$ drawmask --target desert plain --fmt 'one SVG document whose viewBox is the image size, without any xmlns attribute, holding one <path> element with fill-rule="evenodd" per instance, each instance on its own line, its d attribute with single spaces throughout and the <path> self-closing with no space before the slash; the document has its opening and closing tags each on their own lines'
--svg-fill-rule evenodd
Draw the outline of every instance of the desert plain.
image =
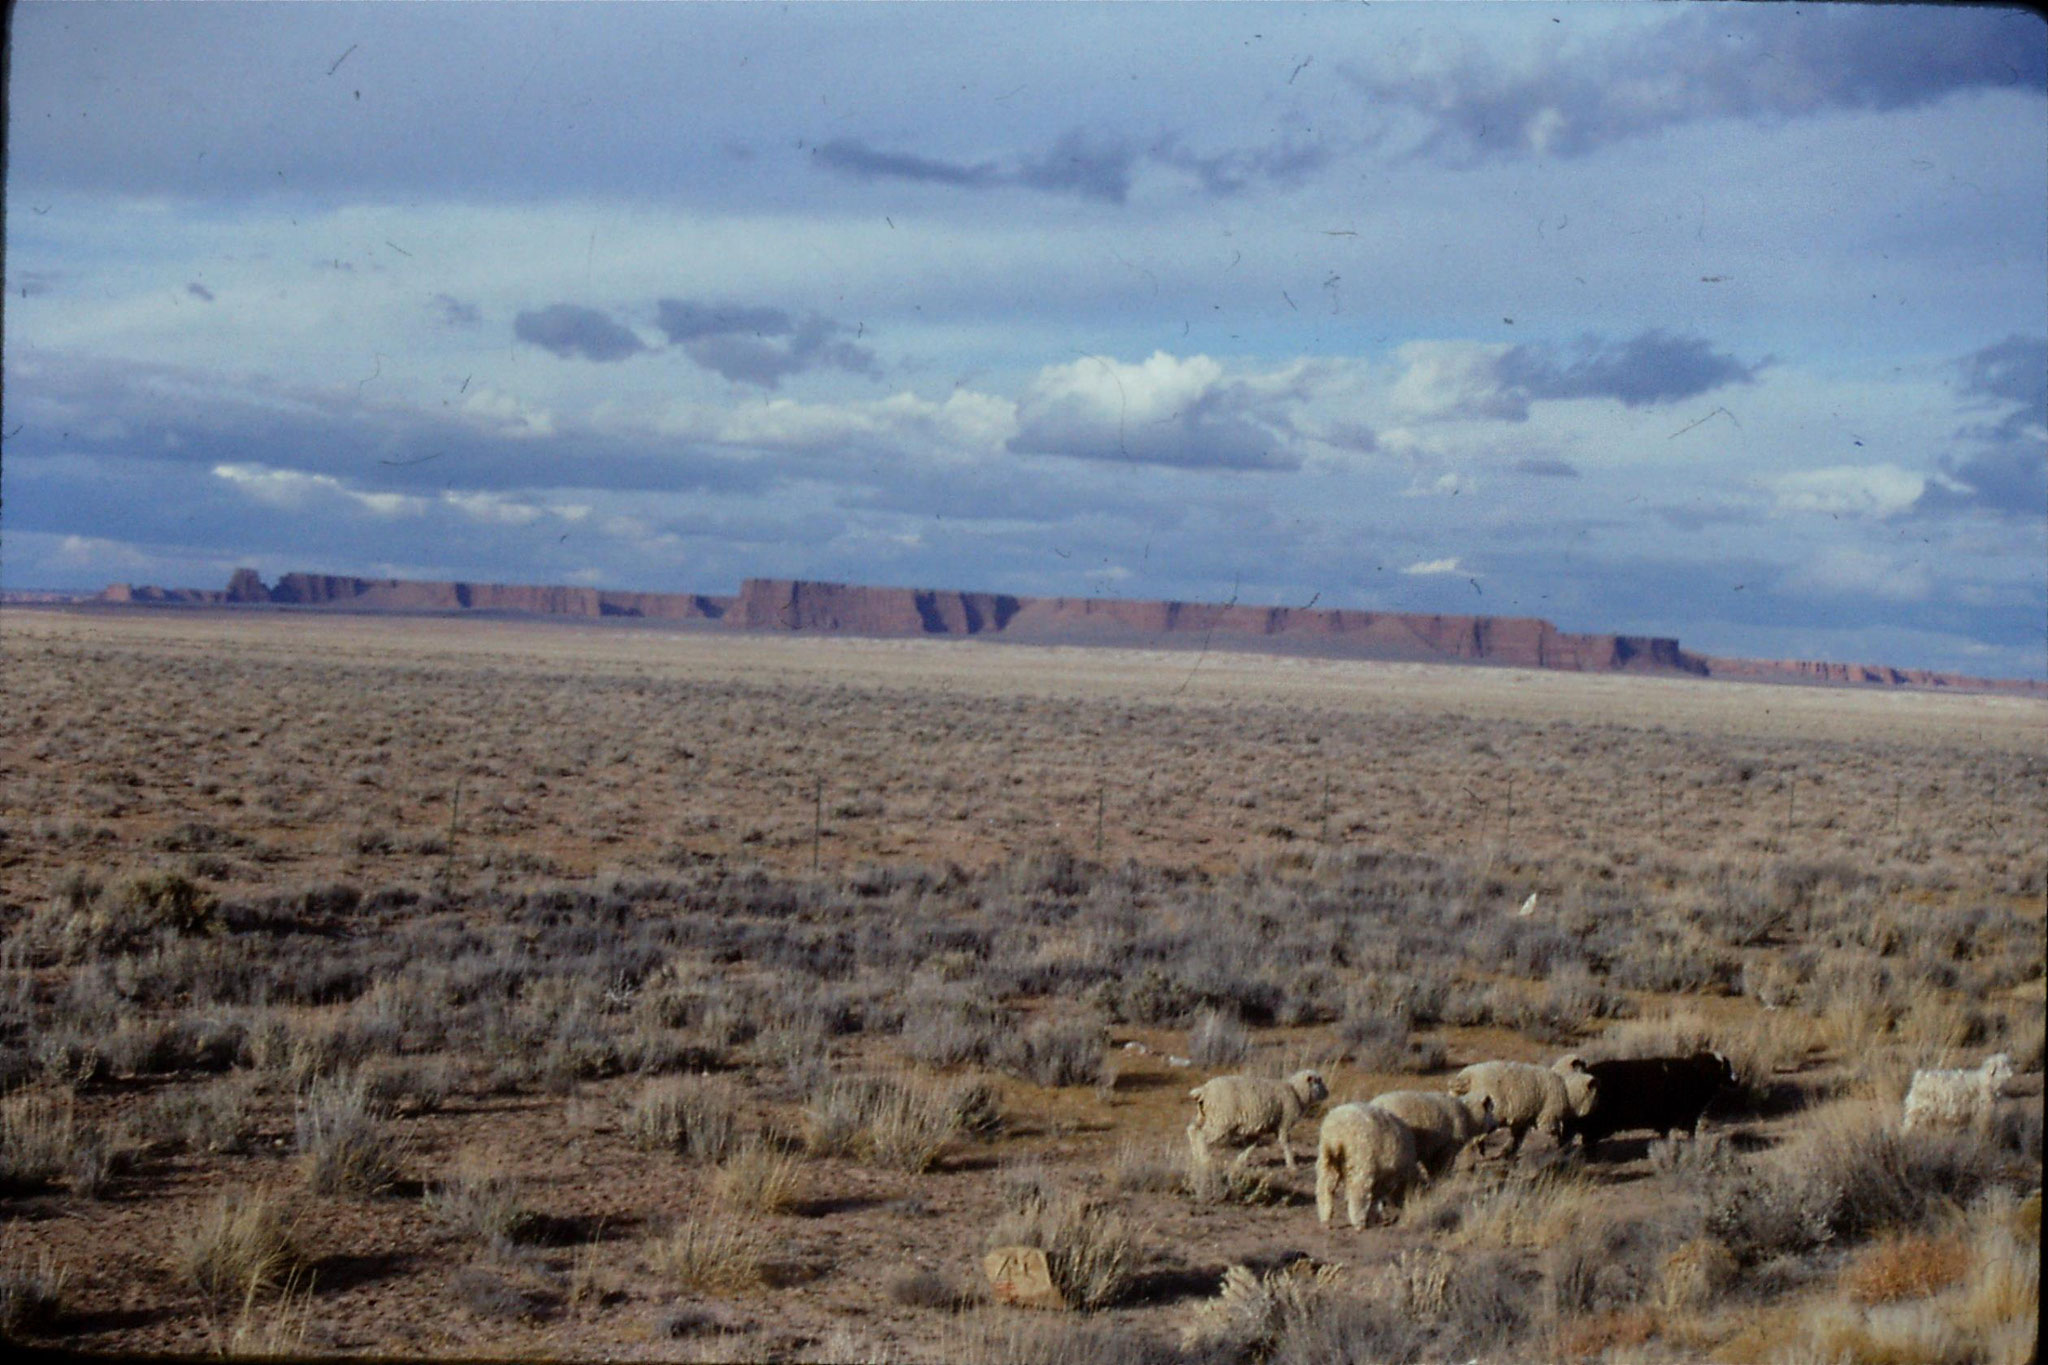
<svg viewBox="0 0 2048 1365">
<path fill-rule="evenodd" d="M 557 622 L 223 610 L 8 607 L 0 616 L 0 984 L 0 1323 L 15 1339 L 88 1351 L 683 1360 L 1072 1361 L 2025 1361 L 2037 1324 L 2048 702 L 2032 698 L 1262 656 L 1213 647 L 1143 650 L 731 633 Z M 1188 1153 L 1189 1088 L 1215 1075 L 1320 1069 L 1335 1104 L 1398 1088 L 1441 1089 L 1468 1062 L 1686 1053 L 1711 1046 L 1737 1067 L 1697 1134 L 1617 1136 L 1595 1149 L 1482 1141 L 1373 1227 L 1316 1219 L 1313 1116 L 1292 1131 L 1293 1168 L 1270 1146 L 1206 1167 Z M 1990 1114 L 1963 1129 L 1902 1131 L 1899 1106 L 1917 1067 L 1970 1067 L 2001 1051 L 2018 1072 Z M 982 1258 L 1017 1243 L 1046 1250 L 1065 1309 L 997 1303 Z"/>
</svg>

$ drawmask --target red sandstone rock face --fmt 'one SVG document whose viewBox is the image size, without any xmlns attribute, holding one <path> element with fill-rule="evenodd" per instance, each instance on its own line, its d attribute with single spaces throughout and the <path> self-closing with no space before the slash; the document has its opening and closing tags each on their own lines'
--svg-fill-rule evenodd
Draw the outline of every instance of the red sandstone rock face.
<svg viewBox="0 0 2048 1365">
<path fill-rule="evenodd" d="M 752 579 L 744 584 L 726 621 L 748 629 L 852 632 L 877 635 L 965 635 L 999 633 L 1016 640 L 1125 642 L 1162 635 L 1248 637 L 1320 643 L 1347 657 L 1411 660 L 1451 659 L 1560 669 L 1705 672 L 1703 664 L 1683 652 L 1675 639 L 1567 634 L 1540 619 L 1418 615 L 1158 601 L 1015 597 L 785 580 Z"/>
<path fill-rule="evenodd" d="M 488 584 L 453 581 L 375 580 L 340 576 L 288 573 L 264 597 L 244 599 L 310 606 L 337 606 L 355 610 L 482 611 L 585 617 L 620 616 L 675 620 L 692 619 L 717 620 L 724 612 L 726 600 L 703 595 L 612 592 L 580 587 Z"/>
<path fill-rule="evenodd" d="M 1002 630 L 1017 610 L 1018 599 L 1001 595 L 863 586 L 793 580 L 748 579 L 724 619 L 742 628 L 831 631 L 887 636 L 936 634 L 969 635 Z"/>
<path fill-rule="evenodd" d="M 189 605 L 221 604 L 226 598 L 221 591 L 183 588 L 168 589 L 153 585 L 136 585 L 119 583 L 111 585 L 100 594 L 100 600 L 109 602 L 154 605 L 176 604 Z"/>
<path fill-rule="evenodd" d="M 225 601 L 232 603 L 261 603 L 270 601 L 269 590 L 265 587 L 256 570 L 249 568 L 237 568 L 231 577 L 225 595 Z"/>
<path fill-rule="evenodd" d="M 573 587 L 393 580 L 289 572 L 267 590 L 254 570 L 237 569 L 226 592 L 113 584 L 100 595 L 103 601 L 133 603 L 277 603 L 348 610 L 479 611 L 549 615 L 716 621 L 743 629 L 836 632 L 881 636 L 999 636 L 1024 642 L 1142 645 L 1165 636 L 1227 642 L 1254 640 L 1345 658 L 1409 661 L 1460 661 L 1575 671 L 1632 671 L 1813 684 L 1969 689 L 2048 697 L 2048 684 L 2019 680 L 1989 680 L 1883 666 L 1702 657 L 1688 654 L 1671 638 L 1566 633 L 1538 618 L 1411 614 L 1116 599 L 1043 598 L 776 579 L 747 579 L 737 596 L 626 592 Z"/>
</svg>

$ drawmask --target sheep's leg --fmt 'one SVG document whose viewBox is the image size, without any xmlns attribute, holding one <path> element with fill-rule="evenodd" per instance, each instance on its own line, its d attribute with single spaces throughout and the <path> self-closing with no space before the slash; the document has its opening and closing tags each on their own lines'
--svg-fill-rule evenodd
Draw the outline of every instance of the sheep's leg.
<svg viewBox="0 0 2048 1365">
<path fill-rule="evenodd" d="M 1347 1181 L 1346 1191 L 1347 1211 L 1350 1226 L 1355 1230 L 1363 1225 L 1363 1216 L 1369 1205 L 1370 1197 L 1367 1187 L 1369 1181 L 1361 1174 L 1357 1174 Z"/>
<path fill-rule="evenodd" d="M 1211 1160 L 1211 1154 L 1202 1132 L 1199 1120 L 1190 1124 L 1186 1130 L 1195 1165 L 1204 1168 L 1209 1167 Z"/>
<path fill-rule="evenodd" d="M 1334 1212 L 1335 1198 L 1342 1171 L 1341 1163 L 1326 1152 L 1319 1155 L 1317 1175 L 1317 1209 L 1319 1221 L 1327 1226 Z"/>
<path fill-rule="evenodd" d="M 1290 1171 L 1294 1170 L 1295 1164 L 1290 1142 L 1287 1137 L 1283 1134 L 1280 1140 L 1280 1144 L 1286 1168 Z"/>
</svg>

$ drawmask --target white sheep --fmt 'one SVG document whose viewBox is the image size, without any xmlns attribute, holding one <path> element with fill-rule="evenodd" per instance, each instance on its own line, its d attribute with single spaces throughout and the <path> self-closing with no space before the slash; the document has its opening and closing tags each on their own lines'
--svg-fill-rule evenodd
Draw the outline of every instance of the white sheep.
<svg viewBox="0 0 2048 1365">
<path fill-rule="evenodd" d="M 1531 1064 L 1508 1061 L 1485 1061 L 1468 1066 L 1451 1079 L 1449 1090 L 1475 1108 L 1489 1102 L 1498 1125 L 1510 1128 L 1512 1136 L 1507 1153 L 1516 1153 L 1530 1128 L 1540 1128 L 1561 1145 L 1570 1135 L 1573 1123 L 1592 1112 L 1598 1085 L 1582 1063 L 1561 1073 Z"/>
<path fill-rule="evenodd" d="M 1905 1101 L 1901 1129 L 1908 1132 L 1923 1126 L 1964 1127 L 1987 1125 L 1993 1115 L 1995 1100 L 2014 1073 L 2010 1055 L 2002 1052 L 1989 1057 L 1978 1069 L 1916 1070 Z"/>
<path fill-rule="evenodd" d="M 1385 1092 L 1371 1099 L 1370 1104 L 1393 1115 L 1409 1127 L 1414 1136 L 1417 1160 L 1431 1177 L 1443 1174 L 1470 1141 L 1491 1132 L 1499 1126 L 1490 1096 L 1482 1096 L 1476 1104 L 1444 1092 L 1413 1090 Z"/>
<path fill-rule="evenodd" d="M 1208 1165 L 1215 1145 L 1241 1146 L 1239 1161 L 1244 1161 L 1258 1142 L 1269 1138 L 1279 1143 L 1288 1169 L 1295 1167 L 1289 1136 L 1292 1126 L 1328 1096 L 1328 1088 L 1322 1075 L 1307 1069 L 1280 1080 L 1244 1075 L 1219 1076 L 1188 1092 L 1195 1101 L 1195 1117 L 1186 1130 L 1197 1163 Z"/>
<path fill-rule="evenodd" d="M 1342 1190 L 1350 1225 L 1357 1229 L 1381 1210 L 1404 1198 L 1410 1187 L 1427 1182 L 1429 1177 L 1417 1161 L 1415 1133 L 1403 1121 L 1374 1104 L 1353 1102 L 1335 1107 L 1324 1119 L 1319 1130 L 1317 1166 L 1317 1207 L 1319 1220 L 1327 1225 L 1332 1219 L 1337 1193 Z"/>
</svg>

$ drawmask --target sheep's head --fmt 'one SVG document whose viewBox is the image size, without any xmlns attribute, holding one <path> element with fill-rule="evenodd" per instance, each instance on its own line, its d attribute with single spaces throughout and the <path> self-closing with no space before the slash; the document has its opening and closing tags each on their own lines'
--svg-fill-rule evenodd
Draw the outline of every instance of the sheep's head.
<svg viewBox="0 0 2048 1365">
<path fill-rule="evenodd" d="M 2002 1085 L 2013 1077 L 2014 1071 L 2013 1064 L 2009 1054 L 2001 1052 L 1987 1059 L 1983 1064 L 1981 1070 L 1994 1086 Z"/>
<path fill-rule="evenodd" d="M 1576 1069 L 1562 1074 L 1568 1106 L 1576 1116 L 1585 1117 L 1591 1115 L 1598 1098 L 1598 1081 L 1588 1070 Z"/>
<path fill-rule="evenodd" d="M 1320 1103 L 1327 1098 L 1329 1091 L 1324 1078 L 1317 1071 L 1305 1070 L 1293 1074 L 1288 1079 L 1289 1085 L 1306 1106 L 1312 1106 Z"/>
<path fill-rule="evenodd" d="M 1732 1062 L 1727 1056 L 1716 1051 L 1708 1051 L 1697 1055 L 1707 1060 L 1717 1083 L 1722 1086 L 1731 1086 L 1737 1081 L 1736 1072 Z"/>
<path fill-rule="evenodd" d="M 1500 1127 L 1500 1121 L 1495 1109 L 1493 1097 L 1489 1094 L 1483 1097 L 1479 1106 L 1479 1111 L 1474 1118 L 1479 1135 L 1490 1134 Z M 1464 1106 L 1469 1112 L 1473 1107 L 1467 1102 Z"/>
</svg>

